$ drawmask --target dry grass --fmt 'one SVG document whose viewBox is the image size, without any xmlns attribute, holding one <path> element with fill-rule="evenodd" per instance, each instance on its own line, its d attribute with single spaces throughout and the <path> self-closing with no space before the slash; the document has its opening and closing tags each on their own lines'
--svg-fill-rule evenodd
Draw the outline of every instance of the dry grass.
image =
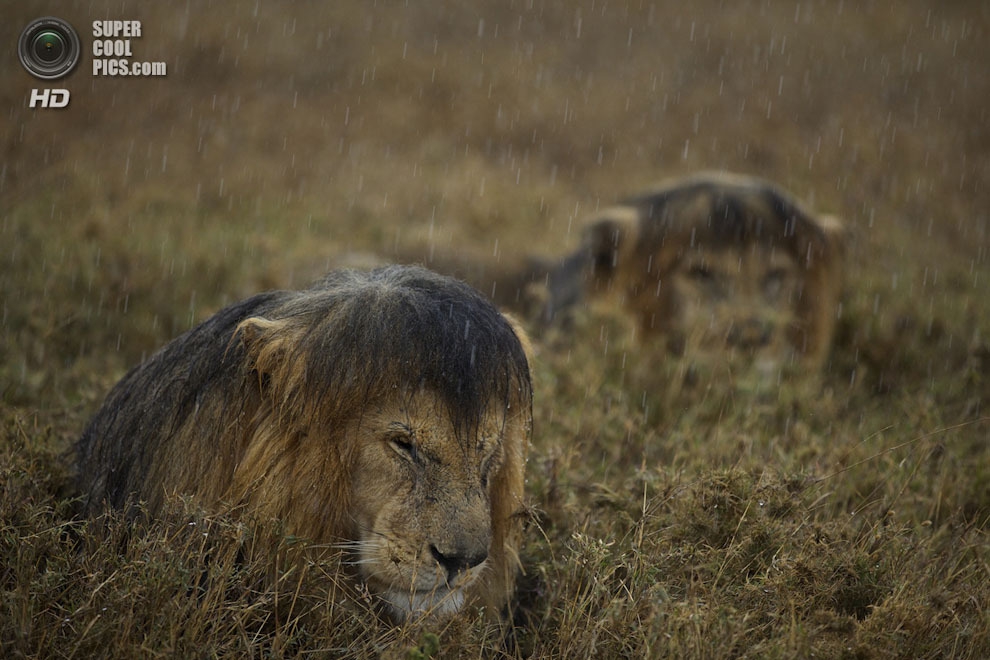
<svg viewBox="0 0 990 660">
<path fill-rule="evenodd" d="M 34 84 L 7 49 L 0 75 L 0 650 L 3 657 L 296 656 L 429 655 L 430 637 L 377 623 L 359 593 L 345 599 L 334 562 L 293 564 L 250 552 L 257 530 L 179 504 L 167 520 L 132 527 L 119 520 L 77 520 L 61 456 L 112 383 L 142 356 L 227 303 L 264 288 L 302 285 L 350 253 L 462 246 L 495 262 L 527 250 L 552 256 L 573 246 L 583 213 L 664 177 L 703 168 L 725 168 L 772 178 L 821 209 L 843 215 L 851 230 L 848 283 L 835 350 L 819 385 L 747 395 L 731 375 L 689 393 L 670 390 L 662 357 L 630 341 L 626 320 L 607 305 L 584 312 L 569 329 L 537 336 L 535 434 L 527 488 L 534 512 L 526 536 L 525 570 L 511 633 L 470 617 L 437 630 L 441 657 L 990 657 L 990 349 L 988 173 L 990 80 L 984 60 L 990 13 L 975 3 L 700 2 L 319 3 L 214 5 L 117 1 L 61 3 L 57 13 L 80 29 L 101 16 L 145 21 L 134 55 L 170 64 L 164 80 L 92 79 L 85 62 L 67 82 L 73 101 L 65 112 L 27 110 L 25 100 Z M 26 21 L 53 10 L 28 3 L 5 4 L 0 41 L 12 45 Z"/>
</svg>

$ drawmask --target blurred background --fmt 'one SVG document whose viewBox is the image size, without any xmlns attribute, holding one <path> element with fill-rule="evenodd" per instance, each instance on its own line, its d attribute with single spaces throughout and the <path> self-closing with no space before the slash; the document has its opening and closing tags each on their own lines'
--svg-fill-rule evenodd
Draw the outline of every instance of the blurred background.
<svg viewBox="0 0 990 660">
<path fill-rule="evenodd" d="M 521 252 L 555 255 L 573 248 L 585 214 L 665 178 L 703 169 L 727 169 L 771 178 L 818 210 L 839 214 L 851 230 L 848 286 L 868 298 L 877 324 L 916 321 L 968 345 L 986 325 L 988 171 L 990 81 L 983 51 L 990 10 L 982 3 L 700 2 L 568 2 L 284 3 L 260 1 L 250 3 L 4 2 L 0 41 L 7 44 L 0 76 L 0 204 L 2 395 L 7 401 L 58 401 L 76 365 L 115 372 L 225 303 L 265 288 L 303 286 L 347 252 L 385 254 L 411 244 L 464 248 L 496 261 Z M 68 20 L 81 36 L 84 57 L 68 79 L 41 85 L 17 63 L 14 45 L 23 26 L 46 13 Z M 92 76 L 93 19 L 141 20 L 142 35 L 132 40 L 133 60 L 166 62 L 164 78 L 113 78 Z M 27 108 L 31 88 L 47 86 L 69 88 L 72 102 L 65 110 Z M 971 320 L 967 329 L 946 322 Z"/>
</svg>

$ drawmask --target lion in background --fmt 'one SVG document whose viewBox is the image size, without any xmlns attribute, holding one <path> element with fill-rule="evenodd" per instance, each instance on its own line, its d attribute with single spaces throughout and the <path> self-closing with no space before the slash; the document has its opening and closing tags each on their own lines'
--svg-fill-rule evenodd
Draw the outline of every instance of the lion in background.
<svg viewBox="0 0 990 660">
<path fill-rule="evenodd" d="M 226 505 L 262 519 L 278 519 L 291 534 L 349 550 L 360 579 L 385 602 L 391 616 L 399 621 L 422 615 L 448 617 L 468 603 L 484 604 L 498 611 L 506 605 L 517 575 L 525 460 L 532 417 L 531 389 L 524 334 L 491 304 L 465 284 L 415 267 L 390 267 L 369 272 L 335 271 L 308 290 L 267 292 L 228 307 L 175 340 L 126 375 L 109 394 L 76 445 L 79 482 L 89 513 L 142 501 L 153 516 L 173 494 L 188 494 L 206 506 Z"/>
<path fill-rule="evenodd" d="M 817 373 L 829 355 L 839 309 L 844 253 L 844 228 L 835 216 L 814 214 L 777 186 L 758 178 L 724 173 L 702 173 L 665 182 L 654 190 L 623 201 L 598 213 L 587 225 L 579 248 L 546 271 L 542 317 L 547 321 L 575 307 L 581 300 L 605 296 L 616 297 L 634 320 L 641 343 L 660 342 L 668 354 L 683 357 L 689 365 L 716 367 L 735 364 L 765 380 L 775 380 L 785 368 L 795 368 L 803 374 Z"/>
</svg>

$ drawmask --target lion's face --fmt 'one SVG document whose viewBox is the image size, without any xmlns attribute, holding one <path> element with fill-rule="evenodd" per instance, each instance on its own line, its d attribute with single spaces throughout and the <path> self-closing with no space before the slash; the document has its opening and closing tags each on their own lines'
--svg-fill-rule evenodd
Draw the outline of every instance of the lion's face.
<svg viewBox="0 0 990 660">
<path fill-rule="evenodd" d="M 480 426 L 475 437 L 458 438 L 440 399 L 428 390 L 421 390 L 371 406 L 349 429 L 359 444 L 352 484 L 354 556 L 360 575 L 371 591 L 383 597 L 395 619 L 402 619 L 421 614 L 444 617 L 459 610 L 465 601 L 465 591 L 485 571 L 493 539 L 491 484 L 504 460 L 504 416 L 493 411 Z"/>
<path fill-rule="evenodd" d="M 614 295 L 637 322 L 641 340 L 683 357 L 675 366 L 686 376 L 716 369 L 735 380 L 739 375 L 758 386 L 816 374 L 828 355 L 838 313 L 845 234 L 841 220 L 833 216 L 813 214 L 768 181 L 726 173 L 705 173 L 665 183 L 656 190 L 602 210 L 584 231 L 580 250 L 561 260 L 547 278 L 545 315 L 549 318 L 579 298 L 571 293 L 576 279 L 587 296 Z"/>
<path fill-rule="evenodd" d="M 745 244 L 694 247 L 684 251 L 658 279 L 656 287 L 649 291 L 637 289 L 634 307 L 638 309 L 644 333 L 656 329 L 657 319 L 662 319 L 668 348 L 673 353 L 683 356 L 694 365 L 717 363 L 751 367 L 764 377 L 773 377 L 781 367 L 796 360 L 795 348 L 789 339 L 793 329 L 799 324 L 798 304 L 804 283 L 802 270 L 790 253 L 769 245 L 754 242 Z"/>
</svg>

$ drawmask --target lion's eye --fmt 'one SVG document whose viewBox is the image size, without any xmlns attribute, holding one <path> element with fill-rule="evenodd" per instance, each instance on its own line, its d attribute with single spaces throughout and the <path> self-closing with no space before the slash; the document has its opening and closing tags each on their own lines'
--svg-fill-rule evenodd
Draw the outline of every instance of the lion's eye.
<svg viewBox="0 0 990 660">
<path fill-rule="evenodd" d="M 481 465 L 480 471 L 481 483 L 482 487 L 487 490 L 487 486 L 488 488 L 491 469 L 491 460 L 487 458 Z"/>
<path fill-rule="evenodd" d="M 694 263 L 689 266 L 686 272 L 687 276 L 695 285 L 700 295 L 710 299 L 721 299 L 729 294 L 730 281 L 726 277 L 724 272 L 713 269 L 710 265 L 703 263 Z"/>
<path fill-rule="evenodd" d="M 497 448 L 489 454 L 482 462 L 481 467 L 481 483 L 483 488 L 487 489 L 490 481 L 490 478 L 495 471 L 499 464 L 499 456 Z"/>
<path fill-rule="evenodd" d="M 700 282 L 708 283 L 714 280 L 714 274 L 710 268 L 703 264 L 693 264 L 688 270 L 688 275 L 693 279 Z"/>
<path fill-rule="evenodd" d="M 418 456 L 417 449 L 414 440 L 411 435 L 405 434 L 397 434 L 389 436 L 388 441 L 390 447 L 400 455 L 415 461 Z"/>
</svg>

